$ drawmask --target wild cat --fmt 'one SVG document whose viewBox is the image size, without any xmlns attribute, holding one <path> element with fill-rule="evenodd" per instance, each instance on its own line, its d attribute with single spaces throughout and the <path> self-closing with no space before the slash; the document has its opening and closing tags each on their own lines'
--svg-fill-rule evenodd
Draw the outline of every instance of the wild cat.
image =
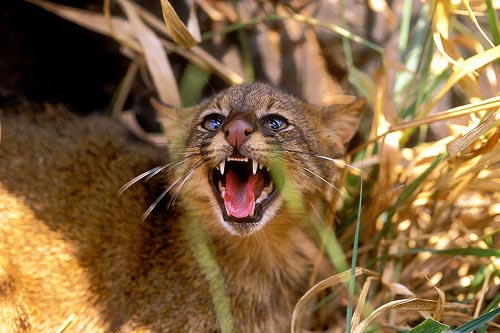
<svg viewBox="0 0 500 333">
<path fill-rule="evenodd" d="M 289 332 L 292 311 L 297 301 L 308 288 L 313 269 L 318 277 L 330 270 L 318 246 L 310 231 L 311 216 L 322 212 L 338 172 L 330 159 L 344 155 L 346 145 L 357 131 L 363 101 L 325 107 L 310 104 L 266 84 L 258 83 L 232 87 L 199 104 L 186 120 L 170 119 L 165 128 L 178 129 L 184 142 L 171 140 L 169 152 L 132 141 L 116 122 L 103 116 L 78 117 L 66 112 L 1 112 L 2 138 L 0 148 L 0 332 L 139 332 L 218 332 L 224 324 L 235 332 Z M 200 253 L 200 244 L 206 244 L 207 253 Z M 127 183 L 127 190 L 117 196 L 118 191 Z M 212 282 L 218 278 L 219 288 Z"/>
</svg>

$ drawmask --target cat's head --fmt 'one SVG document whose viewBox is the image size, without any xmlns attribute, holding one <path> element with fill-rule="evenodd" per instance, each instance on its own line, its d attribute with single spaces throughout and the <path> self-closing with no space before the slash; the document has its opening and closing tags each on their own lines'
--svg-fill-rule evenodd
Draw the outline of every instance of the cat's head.
<svg viewBox="0 0 500 333">
<path fill-rule="evenodd" d="M 210 203 L 211 208 L 223 226 L 232 234 L 244 236 L 261 229 L 286 208 L 290 197 L 305 203 L 326 188 L 333 179 L 335 169 L 331 160 L 344 154 L 345 146 L 357 131 L 360 112 L 365 103 L 358 101 L 351 104 L 326 108 L 312 105 L 268 85 L 258 83 L 235 86 L 223 91 L 195 108 L 187 133 L 184 156 L 185 162 L 178 180 L 185 188 L 182 192 L 189 192 L 189 197 Z M 166 130 L 174 127 L 179 125 L 172 123 Z"/>
</svg>

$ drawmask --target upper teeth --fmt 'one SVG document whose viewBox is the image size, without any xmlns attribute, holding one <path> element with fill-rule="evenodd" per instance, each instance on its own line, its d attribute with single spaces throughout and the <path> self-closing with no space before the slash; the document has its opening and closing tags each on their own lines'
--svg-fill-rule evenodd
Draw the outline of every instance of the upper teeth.
<svg viewBox="0 0 500 333">
<path fill-rule="evenodd" d="M 224 160 L 220 162 L 220 169 L 221 175 L 223 175 L 225 170 L 225 160 Z"/>
<path fill-rule="evenodd" d="M 248 157 L 229 157 L 228 156 L 227 161 L 235 161 L 244 162 L 248 162 Z"/>
<path fill-rule="evenodd" d="M 225 171 L 226 160 L 227 161 L 228 161 L 249 162 L 249 157 L 229 157 L 225 160 L 222 160 L 218 166 L 216 166 L 216 169 L 220 170 L 221 175 L 224 175 Z M 270 169 L 269 167 L 256 161 L 252 159 L 252 171 L 255 176 L 256 173 L 258 168 L 259 169 L 263 169 L 265 166 L 268 172 Z"/>
</svg>

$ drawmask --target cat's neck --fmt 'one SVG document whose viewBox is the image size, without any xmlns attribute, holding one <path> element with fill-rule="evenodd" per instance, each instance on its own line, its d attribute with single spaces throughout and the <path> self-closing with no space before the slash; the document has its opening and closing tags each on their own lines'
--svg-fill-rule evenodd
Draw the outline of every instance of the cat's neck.
<svg viewBox="0 0 500 333">
<path fill-rule="evenodd" d="M 281 281 L 283 277 L 287 277 L 287 282 L 291 285 L 304 283 L 304 279 L 308 280 L 314 264 L 321 255 L 317 245 L 307 232 L 301 228 L 300 221 L 294 221 L 293 217 L 282 213 L 260 231 L 245 237 L 231 235 L 228 231 L 223 229 L 217 221 L 206 228 L 207 238 L 215 253 L 217 262 L 224 263 L 221 269 L 229 279 L 248 286 L 264 282 L 271 288 Z"/>
<path fill-rule="evenodd" d="M 206 260 L 206 254 L 198 251 L 208 251 L 209 255 L 215 260 L 225 282 L 226 292 L 234 297 L 235 302 L 243 304 L 258 304 L 264 308 L 282 307 L 282 314 L 290 314 L 302 292 L 312 286 L 312 282 L 330 272 L 330 267 L 306 226 L 311 227 L 311 217 L 296 213 L 287 213 L 286 209 L 282 209 L 276 216 L 259 231 L 245 237 L 231 234 L 221 223 L 207 202 L 192 201 L 182 206 L 191 208 L 183 213 L 181 224 L 184 228 L 186 239 L 190 243 L 190 250 L 197 258 L 199 268 L 201 260 Z M 200 242 L 206 245 L 200 247 Z"/>
</svg>

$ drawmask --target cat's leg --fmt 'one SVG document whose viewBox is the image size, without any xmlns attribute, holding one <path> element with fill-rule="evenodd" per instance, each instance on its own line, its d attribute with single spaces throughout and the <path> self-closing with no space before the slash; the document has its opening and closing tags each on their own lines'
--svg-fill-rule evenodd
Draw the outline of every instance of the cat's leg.
<svg viewBox="0 0 500 333">
<path fill-rule="evenodd" d="M 20 333 L 31 332 L 27 307 L 24 301 L 23 296 L 22 285 L 17 271 L 15 267 L 9 259 L 0 254 L 0 332 L 13 333 Z"/>
</svg>

